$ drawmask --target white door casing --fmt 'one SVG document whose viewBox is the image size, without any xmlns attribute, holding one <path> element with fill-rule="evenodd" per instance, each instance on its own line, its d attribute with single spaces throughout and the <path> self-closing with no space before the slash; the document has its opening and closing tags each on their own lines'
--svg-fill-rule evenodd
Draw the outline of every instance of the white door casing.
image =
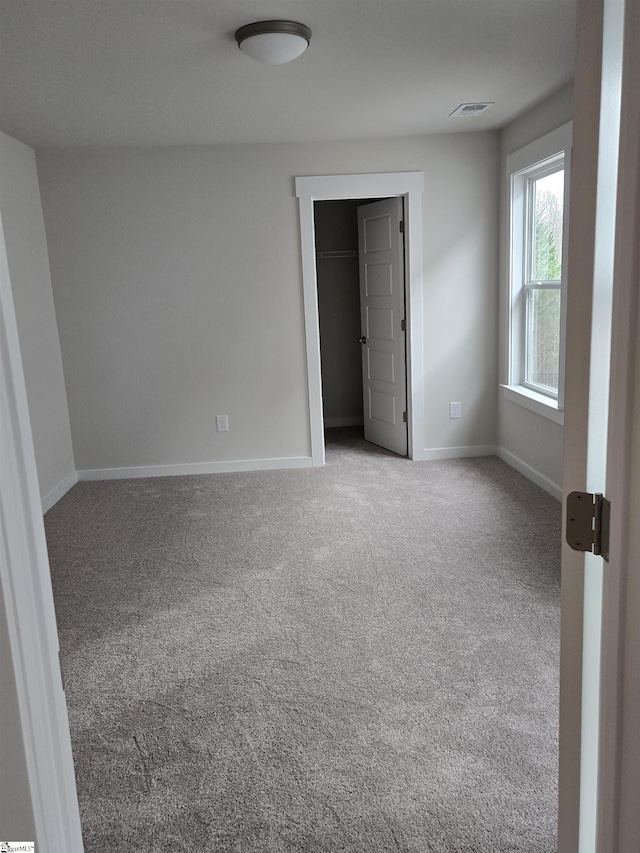
<svg viewBox="0 0 640 853">
<path fill-rule="evenodd" d="M 314 201 L 324 200 L 402 197 L 404 202 L 405 228 L 406 331 L 406 349 L 408 436 L 408 456 L 416 460 L 425 459 L 424 442 L 423 318 L 422 297 L 423 284 L 422 259 L 422 197 L 425 177 L 422 172 L 386 173 L 297 177 L 295 183 L 299 206 L 308 389 L 311 453 L 313 466 L 324 466 L 324 440 L 315 245 L 314 216 Z"/>
<path fill-rule="evenodd" d="M 614 465 L 615 454 L 629 446 L 632 422 L 624 419 L 632 386 L 628 384 L 614 408 L 610 387 L 614 392 L 620 375 L 629 376 L 628 331 L 612 334 L 612 305 L 629 291 L 629 282 L 615 281 L 614 270 L 619 264 L 616 236 L 625 224 L 616 213 L 616 187 L 626 187 L 630 178 L 618 157 L 620 134 L 624 0 L 578 0 L 578 64 L 572 164 L 571 217 L 569 237 L 564 493 L 578 489 L 619 495 L 612 505 L 611 561 L 605 569 L 601 557 L 573 552 L 563 543 L 560 724 L 559 853 L 625 853 L 632 850 L 613 841 L 616 824 L 619 775 L 615 769 L 615 739 L 622 698 L 616 649 L 620 632 L 620 617 L 615 604 L 623 569 L 618 561 L 629 529 L 614 520 L 624 505 L 619 489 L 629 467 Z M 623 250 L 629 258 L 634 246 L 631 240 Z M 634 314 L 628 306 L 625 320 Z"/>
<path fill-rule="evenodd" d="M 365 439 L 403 456 L 407 454 L 406 410 L 407 406 L 405 336 L 404 327 L 405 313 L 404 245 L 400 226 L 403 220 L 402 198 L 394 197 L 358 207 L 358 236 L 359 258 L 364 430 Z"/>
<path fill-rule="evenodd" d="M 597 833 L 597 850 L 605 853 L 637 850 L 640 836 L 640 665 L 640 541 L 637 534 L 640 509 L 640 245 L 640 104 L 636 89 L 640 78 L 640 3 L 627 1 L 623 4 L 618 2 L 613 12 L 617 35 L 614 76 L 620 78 L 619 105 L 620 133 L 614 254 L 611 361 L 608 427 L 606 493 L 611 502 L 612 511 L 609 562 L 604 571 L 602 626 L 602 666 L 600 716 L 599 789 Z M 622 57 L 619 49 L 623 40 Z"/>
<path fill-rule="evenodd" d="M 58 657 L 58 638 L 42 512 L 20 348 L 3 231 L 0 220 L 0 469 L 0 576 L 9 633 L 9 651 L 12 657 L 36 837 L 37 849 L 45 851 L 65 850 L 69 853 L 82 853 L 83 846 L 67 712 Z"/>
</svg>

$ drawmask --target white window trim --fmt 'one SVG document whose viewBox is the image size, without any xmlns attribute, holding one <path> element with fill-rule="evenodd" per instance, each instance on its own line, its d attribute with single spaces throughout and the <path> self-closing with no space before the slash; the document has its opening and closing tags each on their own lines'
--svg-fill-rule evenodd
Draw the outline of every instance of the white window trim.
<svg viewBox="0 0 640 853">
<path fill-rule="evenodd" d="M 554 398 L 541 394 L 526 386 L 522 385 L 517 386 L 505 385 L 499 385 L 503 390 L 505 398 L 541 415 L 559 424 L 564 425 L 564 412 L 558 408 L 557 402 Z"/>
<path fill-rule="evenodd" d="M 508 381 L 501 386 L 506 398 L 559 424 L 564 422 L 564 393 L 566 314 L 566 283 L 567 277 L 569 194 L 571 163 L 572 121 L 507 156 L 506 160 L 509 222 L 509 281 L 507 371 Z M 561 332 L 559 366 L 559 386 L 557 398 L 540 393 L 524 384 L 524 298 L 522 257 L 524 251 L 525 229 L 525 209 L 524 198 L 528 177 L 545 161 L 564 152 L 564 171 L 565 192 L 563 229 L 565 236 L 563 240 L 561 292 Z"/>
</svg>

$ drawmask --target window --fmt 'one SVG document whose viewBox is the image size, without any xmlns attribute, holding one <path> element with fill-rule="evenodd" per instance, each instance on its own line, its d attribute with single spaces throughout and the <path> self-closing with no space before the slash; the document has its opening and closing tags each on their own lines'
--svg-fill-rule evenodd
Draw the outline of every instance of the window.
<svg viewBox="0 0 640 853">
<path fill-rule="evenodd" d="M 564 387 L 564 352 L 566 257 L 564 237 L 568 213 L 566 203 L 570 162 L 570 124 L 507 157 L 510 197 L 510 294 L 508 383 L 505 387 L 510 398 L 562 423 Z"/>
<path fill-rule="evenodd" d="M 561 292 L 564 182 L 564 157 L 546 164 L 543 169 L 527 176 L 526 193 L 526 224 L 524 262 L 525 343 L 523 384 L 557 399 L 559 381 Z"/>
</svg>

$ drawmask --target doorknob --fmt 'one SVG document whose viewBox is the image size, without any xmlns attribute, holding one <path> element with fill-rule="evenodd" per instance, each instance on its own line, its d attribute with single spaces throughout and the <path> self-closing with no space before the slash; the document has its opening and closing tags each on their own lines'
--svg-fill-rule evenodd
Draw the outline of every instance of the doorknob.
<svg viewBox="0 0 640 853">
<path fill-rule="evenodd" d="M 358 342 L 362 344 L 365 344 L 367 339 L 366 340 L 366 336 L 363 336 L 358 338 Z"/>
</svg>

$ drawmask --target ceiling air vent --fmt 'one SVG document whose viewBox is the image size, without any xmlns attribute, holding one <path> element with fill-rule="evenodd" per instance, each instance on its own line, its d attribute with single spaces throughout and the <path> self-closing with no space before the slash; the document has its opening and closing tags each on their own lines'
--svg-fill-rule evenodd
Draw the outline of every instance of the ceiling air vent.
<svg viewBox="0 0 640 853">
<path fill-rule="evenodd" d="M 457 107 L 450 115 L 450 117 L 454 117 L 465 116 L 470 117 L 478 115 L 493 105 L 495 102 L 479 102 L 477 103 L 464 103 Z"/>
</svg>

